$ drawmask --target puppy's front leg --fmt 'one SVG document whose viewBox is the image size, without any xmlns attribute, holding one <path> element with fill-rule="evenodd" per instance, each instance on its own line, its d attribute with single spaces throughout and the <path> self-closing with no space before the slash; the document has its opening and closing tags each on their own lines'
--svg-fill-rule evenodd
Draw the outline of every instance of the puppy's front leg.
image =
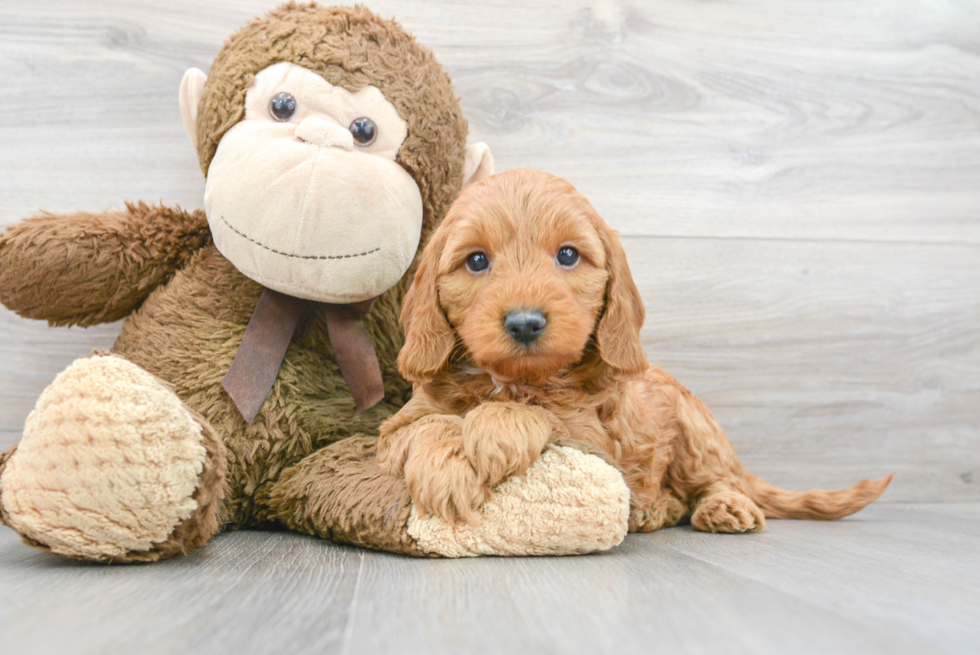
<svg viewBox="0 0 980 655">
<path fill-rule="evenodd" d="M 382 425 L 378 451 L 378 462 L 382 470 L 393 475 L 403 475 L 414 505 L 423 515 L 434 514 L 450 522 L 462 519 L 472 523 L 477 520 L 476 509 L 486 500 L 489 490 L 479 478 L 464 453 L 462 440 L 463 420 L 455 415 L 431 413 L 439 410 L 422 393 L 417 395 L 397 414 Z"/>
<path fill-rule="evenodd" d="M 568 436 L 563 424 L 550 412 L 542 408 L 513 402 L 487 402 L 466 413 L 462 427 L 462 439 L 463 451 L 482 482 L 489 486 L 493 486 L 507 477 L 523 473 L 534 463 L 549 440 Z"/>
</svg>

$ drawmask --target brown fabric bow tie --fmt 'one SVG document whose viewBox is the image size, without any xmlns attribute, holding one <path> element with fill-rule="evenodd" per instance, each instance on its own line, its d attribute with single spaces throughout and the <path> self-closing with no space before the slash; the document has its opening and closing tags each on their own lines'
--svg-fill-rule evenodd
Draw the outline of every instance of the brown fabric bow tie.
<svg viewBox="0 0 980 655">
<path fill-rule="evenodd" d="M 312 306 L 323 308 L 326 317 L 328 336 L 336 361 L 354 399 L 356 410 L 366 410 L 383 400 L 384 392 L 380 369 L 372 341 L 363 322 L 363 317 L 372 307 L 374 300 L 345 305 L 315 303 L 287 295 L 265 288 L 251 317 L 236 355 L 221 384 L 250 426 L 275 382 L 289 344 L 304 313 Z"/>
</svg>

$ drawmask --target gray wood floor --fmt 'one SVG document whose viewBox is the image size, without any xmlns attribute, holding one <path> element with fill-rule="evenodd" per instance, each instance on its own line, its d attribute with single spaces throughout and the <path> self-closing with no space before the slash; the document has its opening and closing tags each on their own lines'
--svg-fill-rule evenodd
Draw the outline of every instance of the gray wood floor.
<svg viewBox="0 0 980 655">
<path fill-rule="evenodd" d="M 831 487 L 899 470 L 882 502 L 856 517 L 834 524 L 774 522 L 766 534 L 740 537 L 694 535 L 687 527 L 631 538 L 612 554 L 568 559 L 414 561 L 275 532 L 224 535 L 200 554 L 155 566 L 111 568 L 81 566 L 29 550 L 0 528 L 0 653 L 351 652 L 980 653 L 980 73 L 980 3 L 973 0 L 411 0 L 370 0 L 372 9 L 398 18 L 436 53 L 454 79 L 475 139 L 490 142 L 500 170 L 529 165 L 565 176 L 585 193 L 623 238 L 649 313 L 643 336 L 648 354 L 700 395 L 716 413 L 748 467 L 774 483 L 792 488 Z M 0 228 L 38 211 L 101 210 L 139 199 L 201 207 L 204 182 L 178 117 L 177 90 L 184 69 L 207 67 L 230 31 L 276 4 L 268 0 L 3 0 L 0 11 Z M 112 344 L 120 326 L 54 330 L 0 308 L 0 449 L 17 442 L 25 418 L 44 387 L 76 357 Z"/>
<path fill-rule="evenodd" d="M 10 531 L 0 532 L 0 582 L 2 651 L 7 655 L 58 653 L 530 653 L 762 653 L 767 654 L 980 653 L 980 503 L 880 506 L 836 523 L 772 521 L 768 531 L 757 535 L 702 535 L 685 526 L 645 535 L 630 535 L 622 546 L 606 554 L 580 557 L 527 559 L 418 560 L 359 550 L 293 534 L 250 532 L 223 535 L 200 553 L 157 565 L 108 567 L 72 563 L 19 545 Z"/>
</svg>

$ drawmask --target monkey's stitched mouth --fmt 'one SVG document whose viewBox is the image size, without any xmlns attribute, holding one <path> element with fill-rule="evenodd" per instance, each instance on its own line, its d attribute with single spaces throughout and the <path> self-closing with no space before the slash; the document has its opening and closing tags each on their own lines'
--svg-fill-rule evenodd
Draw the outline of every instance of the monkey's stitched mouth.
<svg viewBox="0 0 980 655">
<path fill-rule="evenodd" d="M 237 234 L 262 248 L 279 255 L 292 258 L 322 260 L 335 260 L 352 258 L 369 255 L 378 252 L 382 248 L 378 247 L 371 250 L 353 254 L 337 255 L 303 255 L 284 252 L 268 246 L 245 234 L 233 226 L 221 215 L 221 221 L 230 229 Z"/>
</svg>

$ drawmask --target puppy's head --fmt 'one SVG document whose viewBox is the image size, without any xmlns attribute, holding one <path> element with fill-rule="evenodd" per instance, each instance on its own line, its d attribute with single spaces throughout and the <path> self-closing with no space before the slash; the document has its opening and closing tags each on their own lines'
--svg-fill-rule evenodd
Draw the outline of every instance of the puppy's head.
<svg viewBox="0 0 980 655">
<path fill-rule="evenodd" d="M 608 227 L 589 202 L 565 180 L 543 172 L 522 169 L 499 174 L 474 185 L 461 194 L 426 247 L 413 284 L 404 301 L 402 316 L 407 339 L 398 359 L 403 376 L 415 382 L 427 382 L 446 365 L 459 337 L 472 363 L 499 379 L 540 383 L 582 360 L 587 348 L 595 347 L 601 360 L 614 371 L 627 376 L 641 373 L 647 366 L 639 336 L 645 312 L 616 233 Z"/>
</svg>

